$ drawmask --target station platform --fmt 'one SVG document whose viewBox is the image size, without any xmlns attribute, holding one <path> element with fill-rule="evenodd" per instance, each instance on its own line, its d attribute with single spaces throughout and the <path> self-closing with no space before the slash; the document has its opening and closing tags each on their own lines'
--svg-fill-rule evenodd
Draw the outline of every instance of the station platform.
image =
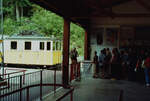
<svg viewBox="0 0 150 101">
<path fill-rule="evenodd" d="M 124 80 L 114 80 L 108 79 L 94 78 L 92 77 L 93 73 L 92 71 L 92 67 L 84 69 L 83 69 L 82 73 L 82 77 L 80 82 L 75 81 L 71 83 L 75 88 L 73 97 L 73 101 L 150 101 L 150 88 L 148 88 L 143 84 L 137 83 L 139 82 L 135 82 Z M 62 100 L 63 101 L 70 101 L 69 96 Z"/>
<path fill-rule="evenodd" d="M 146 101 L 150 101 L 150 95 L 149 97 L 150 92 L 150 88 L 146 88 L 144 85 L 138 84 L 134 82 L 125 81 L 119 80 L 113 80 L 103 79 L 85 78 L 79 82 L 75 82 L 72 84 L 75 88 L 74 92 L 73 101 Z M 120 97 L 121 90 L 123 91 L 123 95 L 121 100 L 120 100 L 119 96 Z M 61 101 L 70 101 L 69 98 L 70 98 L 69 96 L 63 100 Z"/>
</svg>

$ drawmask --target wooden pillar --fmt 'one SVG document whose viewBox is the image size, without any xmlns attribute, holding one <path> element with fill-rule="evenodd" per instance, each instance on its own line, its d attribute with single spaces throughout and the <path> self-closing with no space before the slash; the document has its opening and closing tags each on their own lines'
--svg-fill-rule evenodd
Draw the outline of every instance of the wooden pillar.
<svg viewBox="0 0 150 101">
<path fill-rule="evenodd" d="M 88 58 L 88 35 L 86 34 L 88 34 L 86 30 L 85 30 L 84 43 L 84 60 L 87 60 Z"/>
<path fill-rule="evenodd" d="M 65 19 L 64 20 L 64 25 L 63 40 L 63 60 L 62 67 L 63 65 L 62 70 L 63 70 L 62 73 L 62 82 L 65 88 L 66 87 L 69 85 L 69 52 L 70 38 L 70 21 L 69 21 Z"/>
</svg>

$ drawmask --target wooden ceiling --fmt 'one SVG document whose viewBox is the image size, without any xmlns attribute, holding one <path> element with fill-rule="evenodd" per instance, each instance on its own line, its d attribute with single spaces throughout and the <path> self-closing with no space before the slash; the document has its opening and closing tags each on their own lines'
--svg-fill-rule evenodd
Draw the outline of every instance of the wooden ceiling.
<svg viewBox="0 0 150 101">
<path fill-rule="evenodd" d="M 133 1 L 135 1 L 141 5 L 142 6 L 149 11 L 150 11 L 150 0 L 30 0 L 37 4 L 45 8 L 54 12 L 59 15 L 72 21 L 80 25 L 85 28 L 89 27 L 90 23 L 90 20 L 95 18 L 96 17 L 130 17 L 150 17 L 150 14 L 117 14 L 113 12 L 112 8 L 119 5 Z"/>
</svg>

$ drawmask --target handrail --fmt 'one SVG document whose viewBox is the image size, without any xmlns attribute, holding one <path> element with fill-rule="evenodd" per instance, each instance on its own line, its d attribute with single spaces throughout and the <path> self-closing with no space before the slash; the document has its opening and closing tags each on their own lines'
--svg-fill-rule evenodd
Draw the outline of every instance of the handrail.
<svg viewBox="0 0 150 101">
<path fill-rule="evenodd" d="M 5 97 L 5 96 L 8 96 L 12 94 L 17 93 L 17 92 L 21 92 L 23 90 L 27 89 L 28 90 L 28 89 L 33 87 L 41 86 L 41 84 L 30 85 L 30 86 L 28 86 L 16 90 L 3 95 L 0 95 L 0 98 Z M 74 87 L 71 86 L 69 86 L 70 87 L 70 90 L 62 96 L 56 100 L 58 101 L 64 98 L 64 97 L 66 97 L 67 95 L 71 93 L 71 99 L 72 99 L 72 94 L 74 90 Z M 51 83 L 45 83 L 45 84 L 42 84 L 42 86 L 58 86 L 58 87 L 64 87 L 64 85 L 63 84 L 51 84 Z M 28 93 L 27 95 L 29 95 Z M 26 96 L 29 97 L 29 96 Z M 26 98 L 29 99 L 29 98 Z M 28 92 L 29 93 L 29 92 Z M 72 100 L 71 101 L 72 101 Z"/>
<path fill-rule="evenodd" d="M 42 70 L 34 72 L 21 75 L 19 75 L 11 77 L 8 74 L 8 78 L 6 78 L 6 79 L 8 83 L 7 85 L 9 86 L 7 88 L 10 90 L 5 90 L 8 92 L 3 91 L 2 93 L 4 93 L 0 95 L 0 98 L 4 99 L 8 97 L 13 95 L 15 93 L 19 93 L 20 95 L 19 94 L 20 98 L 19 97 L 20 101 L 22 100 L 22 92 L 24 89 L 26 93 L 26 97 L 25 95 L 27 101 L 29 101 L 30 94 L 29 89 L 33 87 L 40 87 L 40 98 L 42 101 L 42 87 L 45 86 L 50 86 L 54 87 L 54 95 L 56 92 L 56 87 L 65 87 L 63 86 L 65 85 L 56 83 L 57 79 L 56 81 L 56 68 L 53 68 L 54 74 L 53 78 L 54 82 L 53 83 L 48 81 L 45 79 L 44 74 L 47 75 L 47 73 L 46 72 Z M 62 99 L 69 94 L 71 94 L 71 101 L 73 101 L 73 92 L 74 88 L 70 86 L 70 90 L 66 93 L 59 97 L 59 99 Z M 32 80 L 31 79 L 32 76 L 36 77 L 36 75 L 37 75 L 41 76 L 35 81 L 32 81 L 33 83 L 32 83 L 32 85 L 30 81 L 28 83 L 27 81 L 28 79 Z M 14 81 L 14 83 L 18 85 L 17 87 L 13 87 L 13 83 L 12 81 Z M 26 77 L 25 76 L 27 77 L 26 80 L 22 77 Z M 35 80 L 35 79 L 34 77 L 33 80 Z M 26 83 L 24 82 L 25 80 L 26 82 Z M 38 84 L 37 82 L 36 81 L 38 81 Z M 10 74 L 12 74 L 11 72 Z M 36 82 L 35 84 L 34 82 Z M 12 82 L 9 82 L 10 81 Z"/>
<path fill-rule="evenodd" d="M 4 76 L 3 80 L 4 79 L 5 81 L 7 75 L 9 79 L 11 74 L 21 73 L 22 71 L 23 75 L 25 75 L 25 72 L 28 70 L 20 70 L 16 72 L 6 73 L 6 70 L 19 70 L 17 69 L 10 69 L 6 68 L 5 70 L 5 74 L 0 74 L 0 76 Z M 25 76 L 23 79 L 23 83 L 25 79 Z"/>
<path fill-rule="evenodd" d="M 41 69 L 40 71 L 37 71 L 24 74 L 27 75 L 35 73 L 42 71 Z M 21 75 L 15 75 L 17 76 L 15 76 L 9 78 L 19 77 Z M 14 73 L 13 71 L 12 75 Z M 6 75 L 7 75 L 7 74 L 6 73 Z M 0 76 L 1 76 L 1 75 L 0 74 Z"/>
<path fill-rule="evenodd" d="M 9 73 L 2 74 L 4 75 L 8 75 L 17 73 L 24 72 L 27 70 L 22 70 L 20 71 Z M 2 76 L 1 73 L 0 76 Z"/>
</svg>

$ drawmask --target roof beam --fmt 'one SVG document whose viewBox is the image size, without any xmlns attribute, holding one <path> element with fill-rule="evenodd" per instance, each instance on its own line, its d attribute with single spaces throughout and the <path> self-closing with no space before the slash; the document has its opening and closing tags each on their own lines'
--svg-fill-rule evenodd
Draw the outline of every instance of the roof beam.
<svg viewBox="0 0 150 101">
<path fill-rule="evenodd" d="M 114 14 L 113 13 L 112 18 L 117 17 L 128 17 L 126 18 L 131 17 L 150 17 L 150 14 Z M 90 19 L 97 18 L 106 17 L 110 17 L 106 15 L 93 15 L 91 16 L 83 16 L 73 17 L 70 19 Z"/>
<path fill-rule="evenodd" d="M 109 6 L 105 7 L 105 6 L 102 1 L 98 0 L 88 0 L 87 4 L 89 7 L 94 9 L 96 11 L 92 11 L 94 12 L 90 15 L 94 14 L 98 15 L 96 14 L 100 15 L 103 14 L 109 16 L 113 15 L 111 14 L 113 13 L 111 7 L 112 7 L 111 3 L 112 4 L 110 1 Z"/>
<path fill-rule="evenodd" d="M 150 5 L 149 5 L 142 0 L 136 0 L 137 4 L 138 3 L 150 12 Z"/>
</svg>

